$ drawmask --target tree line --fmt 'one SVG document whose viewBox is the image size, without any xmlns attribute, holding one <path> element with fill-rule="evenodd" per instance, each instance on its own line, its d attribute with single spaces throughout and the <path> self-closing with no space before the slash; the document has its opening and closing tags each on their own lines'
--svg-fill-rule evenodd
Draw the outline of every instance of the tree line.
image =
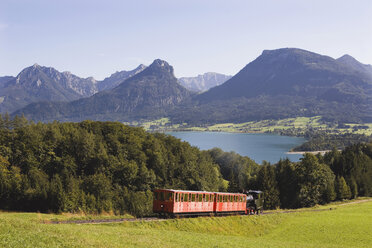
<svg viewBox="0 0 372 248">
<path fill-rule="evenodd" d="M 264 163 L 259 165 L 248 157 L 216 148 L 208 151 L 201 151 L 197 148 L 172 136 L 158 133 L 152 134 L 140 128 L 129 127 L 117 122 L 103 122 L 85 121 L 78 123 L 33 123 L 22 117 L 11 118 L 7 115 L 0 116 L 0 209 L 22 211 L 108 213 L 118 214 L 129 213 L 138 216 L 151 214 L 152 206 L 152 189 L 157 188 L 241 192 L 248 189 L 259 189 L 265 191 L 265 208 L 294 208 L 327 203 L 334 200 L 350 199 L 359 196 L 372 196 L 372 143 L 364 143 L 351 146 L 341 152 L 334 150 L 322 156 L 307 154 L 298 162 L 292 162 L 286 159 L 274 164 Z"/>
<path fill-rule="evenodd" d="M 93 213 L 110 212 L 115 214 L 130 213 L 139 216 L 150 213 L 152 209 L 152 188 L 166 188 L 215 191 L 224 190 L 223 179 L 217 164 L 213 162 L 209 154 L 194 147 L 172 136 L 161 134 L 151 134 L 146 132 L 141 128 L 129 127 L 117 122 L 102 122 L 84 121 L 80 123 L 32 123 L 21 117 L 11 119 L 7 116 L 2 116 L 0 120 L 0 209 L 24 211 L 59 212 L 82 212 Z"/>
</svg>

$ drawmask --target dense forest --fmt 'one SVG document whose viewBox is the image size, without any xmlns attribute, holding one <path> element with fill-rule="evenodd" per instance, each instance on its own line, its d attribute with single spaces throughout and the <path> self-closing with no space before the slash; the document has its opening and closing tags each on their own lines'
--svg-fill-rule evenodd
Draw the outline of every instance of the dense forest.
<svg viewBox="0 0 372 248">
<path fill-rule="evenodd" d="M 331 130 L 333 129 L 325 130 L 320 130 L 316 128 L 309 128 L 305 131 L 299 128 L 291 128 L 284 130 L 275 130 L 271 133 L 277 133 L 281 135 L 292 136 L 305 137 L 308 141 L 292 149 L 294 151 L 318 151 L 331 150 L 335 148 L 339 150 L 343 150 L 347 147 L 357 144 L 363 143 L 367 143 L 372 141 L 372 135 L 368 135 L 356 133 L 347 132 L 343 133 L 337 130 Z M 359 125 L 353 127 L 353 132 L 363 129 L 368 129 L 368 126 Z M 339 125 L 338 128 L 344 128 L 348 126 Z"/>
<path fill-rule="evenodd" d="M 145 132 L 142 128 L 129 127 L 117 122 L 101 122 L 85 121 L 78 123 L 33 123 L 22 117 L 11 118 L 7 115 L 0 116 L 0 209 L 22 211 L 108 213 L 118 214 L 129 213 L 138 216 L 151 214 L 152 204 L 152 189 L 159 188 L 239 192 L 249 189 L 262 189 L 266 195 L 265 208 L 293 208 L 326 203 L 337 199 L 341 200 L 358 196 L 372 196 L 372 144 L 363 143 L 351 146 L 340 152 L 335 150 L 323 156 L 307 154 L 298 162 L 283 160 L 273 165 L 266 163 L 259 165 L 249 158 L 232 152 L 228 153 L 216 148 L 208 151 L 201 151 L 197 148 L 172 136 L 157 133 L 153 134 Z"/>
</svg>

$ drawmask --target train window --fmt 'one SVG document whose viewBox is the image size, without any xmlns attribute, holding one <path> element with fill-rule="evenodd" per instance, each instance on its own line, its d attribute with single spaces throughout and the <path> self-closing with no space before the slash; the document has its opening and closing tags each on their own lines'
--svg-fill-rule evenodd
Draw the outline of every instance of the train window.
<svg viewBox="0 0 372 248">
<path fill-rule="evenodd" d="M 225 194 L 223 197 L 223 202 L 227 202 L 227 198 Z"/>
<path fill-rule="evenodd" d="M 169 201 L 173 201 L 174 199 L 174 193 L 172 193 L 174 192 L 170 193 Z"/>
<path fill-rule="evenodd" d="M 189 201 L 191 201 L 191 192 L 189 195 Z"/>
<path fill-rule="evenodd" d="M 176 193 L 175 202 L 178 202 L 179 200 L 179 193 Z"/>
<path fill-rule="evenodd" d="M 214 200 L 214 195 L 211 195 L 210 197 L 210 201 L 213 202 Z"/>
<path fill-rule="evenodd" d="M 187 202 L 188 200 L 188 194 L 184 194 L 184 202 Z"/>
<path fill-rule="evenodd" d="M 211 195 L 207 194 L 205 197 L 205 201 L 208 202 L 209 202 L 209 196 Z"/>
<path fill-rule="evenodd" d="M 180 193 L 180 198 L 182 203 L 184 200 L 184 194 L 182 193 Z"/>
<path fill-rule="evenodd" d="M 164 196 L 165 192 L 159 192 L 160 196 L 160 200 L 163 201 L 164 201 Z"/>
<path fill-rule="evenodd" d="M 159 193 L 155 192 L 152 194 L 154 195 L 154 199 L 157 200 L 158 200 L 158 194 Z"/>
<path fill-rule="evenodd" d="M 201 202 L 202 202 L 203 198 L 203 194 L 199 194 L 198 201 Z"/>
<path fill-rule="evenodd" d="M 192 202 L 195 202 L 195 194 L 192 194 Z"/>
</svg>

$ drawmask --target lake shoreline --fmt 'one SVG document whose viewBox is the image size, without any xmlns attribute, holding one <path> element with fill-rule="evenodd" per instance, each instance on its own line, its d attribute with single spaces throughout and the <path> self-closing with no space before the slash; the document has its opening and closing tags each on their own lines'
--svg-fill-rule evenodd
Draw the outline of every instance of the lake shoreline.
<svg viewBox="0 0 372 248">
<path fill-rule="evenodd" d="M 317 151 L 289 151 L 285 153 L 288 154 L 298 154 L 302 155 L 306 153 L 310 153 L 315 155 L 321 153 L 319 154 L 324 155 L 326 153 L 331 152 L 331 150 L 319 150 Z"/>
</svg>

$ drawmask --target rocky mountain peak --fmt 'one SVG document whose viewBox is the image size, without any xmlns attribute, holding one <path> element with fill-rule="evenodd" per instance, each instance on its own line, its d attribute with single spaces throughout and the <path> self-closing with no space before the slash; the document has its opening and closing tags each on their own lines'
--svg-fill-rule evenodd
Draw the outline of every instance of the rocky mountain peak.
<svg viewBox="0 0 372 248">
<path fill-rule="evenodd" d="M 152 71 L 154 70 L 157 71 L 165 72 L 165 71 L 171 74 L 173 74 L 174 71 L 172 66 L 169 65 L 166 61 L 159 59 L 155 59 L 152 64 L 147 68 Z"/>
</svg>

